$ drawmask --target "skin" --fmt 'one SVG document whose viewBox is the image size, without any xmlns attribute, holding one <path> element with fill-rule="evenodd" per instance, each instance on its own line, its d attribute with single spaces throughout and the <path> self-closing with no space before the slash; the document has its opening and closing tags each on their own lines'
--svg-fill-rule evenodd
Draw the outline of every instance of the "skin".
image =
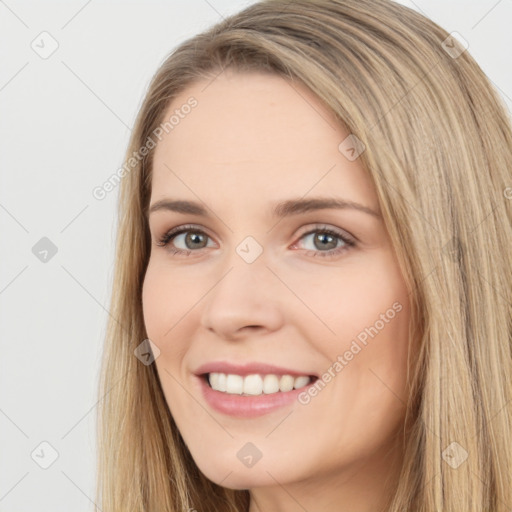
<svg viewBox="0 0 512 512">
<path fill-rule="evenodd" d="M 380 214 L 379 203 L 372 181 L 359 160 L 350 161 L 337 147 L 350 134 L 339 125 L 330 111 L 305 87 L 291 84 L 281 77 L 258 72 L 240 73 L 227 70 L 212 81 L 200 79 L 172 101 L 166 119 L 193 95 L 199 103 L 155 148 L 150 205 L 164 198 L 196 201 L 208 206 L 211 218 L 162 210 L 150 214 L 152 249 L 143 287 L 143 312 L 148 336 L 161 350 L 155 362 L 170 411 L 198 467 L 212 482 L 234 489 L 250 489 L 250 512 L 336 511 L 369 512 L 384 510 L 394 488 L 403 454 L 401 430 L 405 414 L 409 311 L 408 292 L 382 218 L 352 209 L 321 209 L 278 219 L 271 216 L 272 204 L 285 199 L 324 196 L 341 198 L 363 204 Z M 373 325 L 397 302 L 401 309 L 364 346 L 308 404 L 294 403 L 267 415 L 249 419 L 232 417 L 212 410 L 204 400 L 193 371 L 200 365 L 213 360 L 239 362 L 260 361 L 323 375 L 365 329 Z M 356 238 L 356 245 L 329 258 L 319 255 L 345 245 L 340 238 L 328 239 L 326 248 L 310 233 L 318 224 Z M 199 239 L 178 235 L 166 248 L 155 244 L 170 228 L 190 223 L 208 234 Z M 263 248 L 263 253 L 249 265 L 235 249 L 249 235 Z M 263 456 L 255 465 L 246 468 L 236 454 L 248 441 L 255 445 Z M 172 244 L 190 255 L 170 253 Z"/>
</svg>

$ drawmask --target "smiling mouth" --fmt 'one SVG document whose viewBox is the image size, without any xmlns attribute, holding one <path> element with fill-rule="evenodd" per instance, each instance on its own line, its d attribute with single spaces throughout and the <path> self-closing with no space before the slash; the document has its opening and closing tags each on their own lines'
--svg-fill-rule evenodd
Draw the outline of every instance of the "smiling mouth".
<svg viewBox="0 0 512 512">
<path fill-rule="evenodd" d="M 254 396 L 265 395 L 288 392 L 297 389 L 303 388 L 316 381 L 318 378 L 312 375 L 294 376 L 290 375 L 266 374 L 252 374 L 243 376 L 236 374 L 229 374 L 217 372 L 213 372 L 200 375 L 212 389 L 226 394 L 244 396 Z"/>
</svg>

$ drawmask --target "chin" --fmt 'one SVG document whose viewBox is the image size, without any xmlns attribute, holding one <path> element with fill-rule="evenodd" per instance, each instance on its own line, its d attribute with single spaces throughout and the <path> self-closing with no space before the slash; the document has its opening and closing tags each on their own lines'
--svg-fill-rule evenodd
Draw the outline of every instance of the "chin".
<svg viewBox="0 0 512 512">
<path fill-rule="evenodd" d="M 214 483 L 226 488 L 236 490 L 244 490 L 252 488 L 275 485 L 277 479 L 280 483 L 284 483 L 277 473 L 275 475 L 273 471 L 267 472 L 267 467 L 263 466 L 260 461 L 254 466 L 250 468 L 245 467 L 237 459 L 235 464 L 210 464 L 212 463 L 200 464 L 201 461 L 195 462 L 204 476 Z M 240 464 L 240 467 L 236 467 L 236 463 Z"/>
</svg>

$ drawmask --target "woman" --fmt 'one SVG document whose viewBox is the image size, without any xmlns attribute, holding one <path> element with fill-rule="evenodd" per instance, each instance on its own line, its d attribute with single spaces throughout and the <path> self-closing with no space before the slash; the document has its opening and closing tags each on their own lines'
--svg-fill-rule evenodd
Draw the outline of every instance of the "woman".
<svg viewBox="0 0 512 512">
<path fill-rule="evenodd" d="M 139 113 L 126 157 L 130 168 L 121 182 L 116 268 L 102 376 L 98 500 L 103 511 L 296 511 L 506 511 L 512 507 L 512 384 L 512 260 L 512 132 L 503 103 L 467 50 L 444 30 L 412 10 L 385 0 L 268 1 L 255 4 L 179 46 L 156 72 Z"/>
</svg>

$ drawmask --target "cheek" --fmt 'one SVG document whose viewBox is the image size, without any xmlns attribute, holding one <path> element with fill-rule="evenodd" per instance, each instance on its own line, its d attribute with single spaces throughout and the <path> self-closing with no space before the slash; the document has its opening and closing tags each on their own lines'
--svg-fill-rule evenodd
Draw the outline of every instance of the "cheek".
<svg viewBox="0 0 512 512">
<path fill-rule="evenodd" d="M 296 308 L 302 315 L 301 326 L 307 317 L 311 329 L 310 338 L 338 350 L 347 349 L 353 339 L 360 339 L 362 346 L 375 332 L 372 327 L 379 331 L 380 339 L 388 338 L 394 330 L 399 329 L 408 322 L 407 313 L 408 296 L 406 287 L 393 259 L 385 253 L 376 253 L 371 257 L 355 258 L 342 267 L 318 267 L 316 271 L 306 274 L 286 276 L 289 283 L 293 283 L 294 293 L 308 306 L 310 313 L 304 314 L 304 308 L 298 301 Z M 391 336 L 396 338 L 396 333 Z"/>
<path fill-rule="evenodd" d="M 328 355 L 330 366 L 324 369 L 331 374 L 326 376 L 327 384 L 307 407 L 315 408 L 315 420 L 311 422 L 311 428 L 316 428 L 320 436 L 332 439 L 336 436 L 337 441 L 332 443 L 333 460 L 359 457 L 363 454 L 371 455 L 401 424 L 407 399 L 406 377 L 410 313 L 407 289 L 398 270 L 393 261 L 383 258 L 372 262 L 368 260 L 359 266 L 355 264 L 348 270 L 332 274 L 328 282 L 330 293 L 321 294 L 317 288 L 308 296 L 318 307 L 319 316 L 335 333 L 335 340 L 317 336 L 317 349 Z M 316 322 L 319 330 L 323 328 L 320 322 Z"/>
<path fill-rule="evenodd" d="M 193 286 L 186 286 L 186 280 L 177 272 L 170 273 L 168 269 L 157 261 L 150 260 L 144 280 L 142 290 L 142 305 L 144 320 L 147 336 L 158 348 L 160 352 L 155 361 L 156 367 L 160 377 L 165 398 L 173 415 L 177 412 L 177 417 L 181 419 L 182 411 L 186 409 L 187 401 L 189 397 L 178 382 L 183 382 L 186 377 L 184 362 L 184 358 L 189 348 L 189 341 L 190 337 L 186 331 L 191 322 L 197 322 L 197 310 L 193 307 L 196 302 L 197 289 L 194 293 Z"/>
<path fill-rule="evenodd" d="M 148 337 L 156 342 L 162 342 L 173 337 L 180 324 L 193 313 L 193 307 L 200 296 L 197 284 L 193 284 L 183 277 L 183 273 L 177 272 L 169 272 L 165 265 L 156 259 L 149 262 L 142 288 L 142 304 L 144 320 Z"/>
<path fill-rule="evenodd" d="M 405 401 L 410 313 L 408 291 L 398 267 L 389 254 L 380 254 L 379 258 L 356 261 L 338 272 L 330 272 L 328 278 L 323 286 L 303 286 L 301 293 L 308 298 L 308 305 L 335 334 L 330 333 L 319 320 L 314 322 L 315 327 L 311 339 L 317 340 L 317 349 L 327 355 L 331 370 L 336 376 L 332 390 L 340 393 L 339 400 L 346 401 L 344 410 L 360 410 L 362 418 L 369 408 L 385 414 L 385 409 L 393 406 L 396 399 L 390 389 Z M 341 363 L 333 367 L 339 356 L 343 357 Z M 346 387 L 354 390 L 347 394 Z M 385 400 L 388 394 L 391 404 Z"/>
<path fill-rule="evenodd" d="M 145 276 L 142 289 L 142 305 L 144 321 L 147 333 L 149 338 L 156 341 L 156 338 L 161 338 L 161 331 L 163 327 L 163 321 L 165 317 L 162 315 L 165 302 L 168 297 L 165 291 L 167 287 L 163 279 L 158 279 L 158 273 L 150 261 Z M 172 312 L 172 307 L 168 309 Z"/>
</svg>

